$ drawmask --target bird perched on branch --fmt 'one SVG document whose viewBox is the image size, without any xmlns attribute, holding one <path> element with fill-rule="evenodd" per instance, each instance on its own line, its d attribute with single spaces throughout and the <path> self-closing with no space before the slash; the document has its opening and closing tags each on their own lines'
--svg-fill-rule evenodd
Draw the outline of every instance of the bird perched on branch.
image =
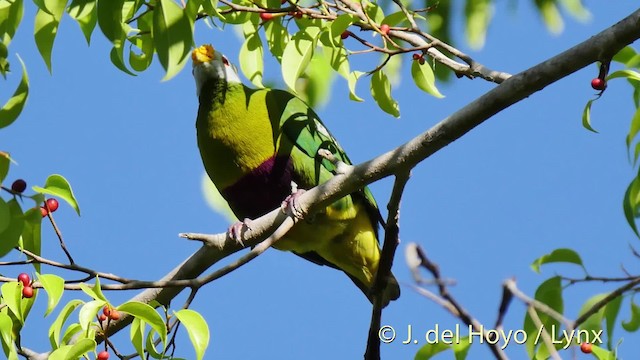
<svg viewBox="0 0 640 360">
<path fill-rule="evenodd" d="M 235 68 L 225 56 L 209 45 L 203 45 L 192 51 L 193 69 L 199 103 L 196 125 L 198 145 L 206 172 L 238 218 L 247 219 L 260 217 L 284 203 L 294 209 L 297 196 L 300 192 L 327 181 L 336 173 L 336 166 L 330 161 L 318 155 L 318 150 L 326 149 L 342 162 L 350 164 L 348 157 L 311 108 L 303 101 L 289 92 L 271 89 L 252 89 L 242 83 Z M 372 302 L 371 290 L 378 267 L 380 256 L 377 231 L 380 214 L 372 194 L 365 188 L 340 199 L 304 221 L 300 221 L 281 239 L 273 246 L 278 249 L 289 251 L 320 265 L 326 265 L 344 271 Z M 383 296 L 383 305 L 399 297 L 400 289 L 394 276 L 389 274 Z M 232 236 L 236 236 L 241 222 L 229 228 Z"/>
</svg>

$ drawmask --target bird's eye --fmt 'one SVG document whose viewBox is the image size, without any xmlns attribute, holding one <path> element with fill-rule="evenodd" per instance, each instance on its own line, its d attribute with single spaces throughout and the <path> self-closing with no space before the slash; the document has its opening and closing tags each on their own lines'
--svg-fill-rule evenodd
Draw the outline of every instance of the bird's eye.
<svg viewBox="0 0 640 360">
<path fill-rule="evenodd" d="M 229 62 L 227 58 L 223 56 L 222 59 L 223 64 L 227 66 L 229 65 Z"/>
</svg>

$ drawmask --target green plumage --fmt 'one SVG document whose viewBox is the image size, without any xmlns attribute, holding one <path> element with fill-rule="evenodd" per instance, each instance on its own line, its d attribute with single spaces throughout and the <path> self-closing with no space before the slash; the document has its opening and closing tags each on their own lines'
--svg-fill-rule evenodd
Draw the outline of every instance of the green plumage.
<svg viewBox="0 0 640 360">
<path fill-rule="evenodd" d="M 319 148 L 327 149 L 344 162 L 350 164 L 349 159 L 312 109 L 300 99 L 285 91 L 264 89 L 251 89 L 240 83 L 229 82 L 226 75 L 233 71 L 225 61 L 216 62 L 215 57 L 211 62 L 194 66 L 212 65 L 199 79 L 200 105 L 196 122 L 198 145 L 206 171 L 238 218 L 254 218 L 278 207 L 291 190 L 292 180 L 301 189 L 308 189 L 329 180 L 336 170 L 333 164 L 317 155 Z M 344 271 L 368 297 L 377 270 L 380 254 L 377 236 L 379 213 L 375 202 L 368 188 L 344 197 L 317 213 L 300 222 L 273 247 L 293 252 L 316 263 L 329 265 Z M 385 304 L 399 296 L 399 286 L 391 276 L 385 295 Z"/>
</svg>

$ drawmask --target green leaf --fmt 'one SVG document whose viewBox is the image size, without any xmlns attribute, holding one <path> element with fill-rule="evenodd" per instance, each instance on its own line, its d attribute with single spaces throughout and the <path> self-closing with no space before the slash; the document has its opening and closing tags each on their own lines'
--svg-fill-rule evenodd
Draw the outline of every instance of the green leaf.
<svg viewBox="0 0 640 360">
<path fill-rule="evenodd" d="M 491 0 L 466 0 L 465 12 L 466 20 L 466 30 L 467 40 L 470 46 L 475 49 L 479 49 L 483 47 L 485 42 L 487 29 L 493 15 L 493 8 Z"/>
<path fill-rule="evenodd" d="M 593 99 L 588 101 L 583 111 L 582 118 L 582 124 L 584 128 L 595 133 L 598 133 L 591 125 L 590 113 L 592 104 L 595 100 Z"/>
<path fill-rule="evenodd" d="M 552 33 L 558 34 L 563 30 L 564 24 L 557 5 L 555 0 L 535 0 L 535 4 L 540 12 L 547 27 Z"/>
<path fill-rule="evenodd" d="M 22 247 L 27 250 L 37 255 L 41 255 L 41 228 L 42 218 L 40 209 L 38 207 L 34 207 L 27 210 L 24 215 L 24 226 L 21 237 L 22 241 Z M 36 271 L 39 272 L 41 268 L 41 264 L 35 261 L 33 265 Z"/>
<path fill-rule="evenodd" d="M 134 318 L 130 326 L 130 338 L 133 345 L 138 355 L 143 356 L 144 354 L 144 335 L 145 323 L 139 318 Z"/>
<path fill-rule="evenodd" d="M 124 50 L 122 45 L 122 41 L 116 41 L 113 48 L 110 52 L 110 59 L 113 64 L 120 70 L 131 76 L 137 76 L 127 68 L 124 62 Z"/>
<path fill-rule="evenodd" d="M 571 249 L 565 248 L 561 248 L 555 250 L 548 254 L 542 256 L 535 260 L 531 265 L 532 270 L 536 272 L 536 273 L 540 273 L 540 265 L 557 262 L 571 263 L 576 264 L 580 266 L 584 269 L 582 261 L 578 253 Z"/>
<path fill-rule="evenodd" d="M 366 12 L 370 19 L 372 19 L 375 23 L 380 24 L 384 18 L 385 17 L 382 9 L 378 4 L 369 2 L 370 1 L 362 1 L 361 3 Z"/>
<path fill-rule="evenodd" d="M 19 322 L 20 324 L 24 324 L 24 319 L 20 302 L 22 294 L 22 284 L 19 282 L 9 282 L 3 284 L 0 287 L 0 291 L 3 300 L 11 312 Z"/>
<path fill-rule="evenodd" d="M 29 81 L 25 66 L 21 58 L 18 57 L 22 67 L 22 78 L 12 97 L 8 100 L 0 110 L 0 129 L 8 126 L 16 120 L 22 111 L 28 97 L 29 91 Z M 0 161 L 4 164 L 5 160 L 10 160 L 4 156 L 0 156 Z M 0 168 L 5 167 L 0 164 Z M 6 166 L 8 170 L 8 162 Z M 0 177 L 4 180 L 4 176 Z M 7 175 L 5 171 L 4 175 Z M 2 175 L 1 170 L 0 175 Z"/>
<path fill-rule="evenodd" d="M 34 34 L 36 45 L 46 65 L 49 72 L 52 74 L 51 57 L 54 41 L 56 36 L 59 23 L 54 16 L 42 10 L 38 10 L 35 17 Z"/>
<path fill-rule="evenodd" d="M 60 336 L 61 330 L 69 316 L 71 315 L 76 308 L 84 303 L 83 301 L 76 299 L 68 302 L 63 308 L 60 313 L 50 327 L 48 333 L 50 343 L 53 349 L 59 348 L 60 344 Z"/>
<path fill-rule="evenodd" d="M 295 93 L 295 83 L 300 76 L 306 69 L 313 55 L 317 40 L 320 30 L 315 27 L 308 27 L 296 33 L 287 44 L 284 51 L 281 64 L 283 79 L 291 91 Z"/>
<path fill-rule="evenodd" d="M 6 47 L 10 44 L 21 22 L 23 16 L 24 8 L 23 0 L 16 0 L 11 2 L 5 1 L 0 7 L 0 42 Z"/>
<path fill-rule="evenodd" d="M 15 198 L 7 202 L 6 204 L 9 210 L 10 216 L 9 224 L 4 231 L 0 232 L 0 249 L 0 257 L 3 257 L 18 245 L 25 223 L 24 217 L 20 206 Z"/>
<path fill-rule="evenodd" d="M 48 177 L 45 183 L 44 188 L 36 186 L 33 187 L 33 190 L 40 193 L 45 194 L 56 196 L 64 200 L 80 215 L 80 211 L 78 203 L 74 195 L 71 187 L 68 181 L 62 176 L 58 174 L 53 174 Z"/>
<path fill-rule="evenodd" d="M 50 274 L 36 274 L 37 277 L 46 292 L 47 292 L 48 298 L 47 308 L 45 312 L 45 317 L 53 310 L 60 300 L 63 294 L 64 290 L 64 286 L 65 282 L 64 279 L 56 275 Z"/>
<path fill-rule="evenodd" d="M 240 63 L 240 67 L 244 75 L 256 86 L 260 88 L 264 87 L 262 83 L 263 77 L 263 45 L 259 33 L 256 31 L 247 36 L 241 47 L 239 57 Z"/>
<path fill-rule="evenodd" d="M 624 329 L 629 332 L 636 332 L 639 328 L 640 330 L 640 306 L 636 305 L 632 300 L 631 303 L 631 318 L 627 321 L 622 321 L 621 326 L 622 324 L 623 330 Z"/>
<path fill-rule="evenodd" d="M 178 4 L 171 0 L 158 0 L 154 9 L 153 24 L 153 37 L 159 60 L 166 72 L 163 82 L 168 80 L 177 74 L 184 66 L 187 62 L 193 42 L 193 25 L 185 12 Z"/>
<path fill-rule="evenodd" d="M 341 37 L 342 33 L 348 29 L 348 27 L 359 20 L 357 16 L 349 14 L 341 14 L 331 23 L 330 30 L 330 37 L 333 47 L 342 48 L 342 41 Z"/>
<path fill-rule="evenodd" d="M 581 21 L 586 21 L 590 20 L 591 16 L 590 12 L 583 5 L 581 0 L 560 0 L 563 6 L 570 14 L 576 18 Z"/>
<path fill-rule="evenodd" d="M 82 327 L 83 331 L 87 331 L 87 330 L 95 319 L 97 314 L 100 309 L 106 305 L 106 302 L 103 300 L 94 300 L 84 304 L 81 308 L 79 314 L 79 323 Z"/>
<path fill-rule="evenodd" d="M 327 47 L 329 46 L 323 48 L 326 55 L 332 68 L 345 79 L 347 80 L 350 93 L 350 98 L 355 101 L 361 102 L 365 101 L 355 93 L 355 88 L 358 78 L 364 73 L 360 72 L 350 72 L 350 68 L 346 50 L 342 47 Z"/>
<path fill-rule="evenodd" d="M 631 46 L 627 46 L 622 49 L 615 55 L 613 56 L 612 61 L 618 62 L 624 65 L 629 68 L 636 67 L 640 64 L 640 56 Z"/>
<path fill-rule="evenodd" d="M 388 15 L 382 20 L 382 24 L 387 24 L 392 27 L 395 26 L 405 25 L 409 26 L 409 21 L 408 21 L 406 16 L 403 11 L 399 11 Z"/>
<path fill-rule="evenodd" d="M 585 320 L 579 327 L 590 332 L 592 331 L 596 333 L 602 330 L 602 323 L 604 318 L 605 308 L 603 307 L 598 311 Z M 581 316 L 609 294 L 598 294 L 593 296 L 586 301 L 581 308 L 578 316 Z"/>
<path fill-rule="evenodd" d="M 87 332 L 83 333 L 83 329 L 79 323 L 72 323 L 67 327 L 62 336 L 61 343 L 65 345 L 71 344 L 73 340 L 78 338 L 79 334 L 81 333 L 88 338 L 95 337 L 91 334 L 95 334 L 95 330 L 91 330 L 91 329 Z"/>
<path fill-rule="evenodd" d="M 562 314 L 564 310 L 561 279 L 559 276 L 555 276 L 542 283 L 535 292 L 535 299 L 547 305 L 558 313 Z M 526 347 L 529 358 L 534 358 L 535 350 L 539 345 L 547 352 L 546 346 L 538 336 L 540 329 L 531 318 L 528 313 L 525 318 L 523 329 L 527 333 L 526 342 Z M 552 317 L 539 310 L 537 313 L 540 320 L 545 329 L 559 328 L 559 322 Z"/>
<path fill-rule="evenodd" d="M 154 50 L 155 50 L 153 38 L 151 37 L 153 26 L 153 17 L 152 13 L 148 13 L 137 20 L 137 24 L 140 31 L 147 34 L 136 36 L 132 41 L 135 46 L 140 50 L 140 54 L 136 54 L 131 48 L 129 52 L 129 63 L 134 70 L 141 72 L 147 69 L 152 64 Z"/>
<path fill-rule="evenodd" d="M 428 343 L 419 349 L 414 358 L 414 360 L 427 360 L 432 358 L 436 355 L 450 348 L 450 345 L 443 342 L 436 342 L 432 344 Z"/>
<path fill-rule="evenodd" d="M 129 301 L 117 307 L 117 310 L 141 319 L 152 327 L 159 335 L 163 343 L 166 344 L 166 336 L 167 338 L 166 326 L 161 316 L 150 306 L 141 302 Z"/>
<path fill-rule="evenodd" d="M 471 339 L 468 335 L 467 337 L 461 338 L 459 342 L 455 342 L 452 344 L 452 348 L 455 355 L 455 360 L 465 360 L 466 358 L 471 345 Z"/>
<path fill-rule="evenodd" d="M 0 151 L 0 184 L 4 181 L 8 172 L 10 165 L 11 159 L 8 153 L 7 153 Z M 1 115 L 1 111 L 0 109 L 0 113 Z"/>
<path fill-rule="evenodd" d="M 62 347 L 50 355 L 49 360 L 60 360 L 77 359 L 90 351 L 95 350 L 97 345 L 94 339 L 85 338 L 79 340 L 73 345 L 68 347 L 66 346 Z"/>
<path fill-rule="evenodd" d="M 617 78 L 626 78 L 627 80 L 640 81 L 640 73 L 636 71 L 625 69 L 626 70 L 622 70 L 616 71 L 610 74 L 606 77 L 606 80 L 611 80 Z"/>
<path fill-rule="evenodd" d="M 640 108 L 638 108 L 634 114 L 633 118 L 632 118 L 629 132 L 626 138 L 627 151 L 628 150 L 629 152 L 631 144 L 637 135 L 640 130 Z M 638 156 L 634 156 L 634 164 L 635 162 Z"/>
<path fill-rule="evenodd" d="M 618 358 L 615 353 L 615 352 L 608 351 L 599 347 L 595 345 L 592 345 L 592 355 L 598 359 L 599 360 L 615 360 Z"/>
<path fill-rule="evenodd" d="M 637 201 L 640 190 L 640 182 L 637 176 L 630 184 L 625 193 L 623 204 L 623 208 L 625 216 L 629 225 L 637 236 L 640 237 L 635 221 L 636 210 L 638 207 L 638 203 Z"/>
<path fill-rule="evenodd" d="M 157 351 L 155 345 L 154 336 L 156 332 L 152 329 L 153 330 L 149 331 L 146 338 L 145 347 L 146 352 L 152 357 L 156 359 L 162 359 L 163 357 L 161 353 Z"/>
<path fill-rule="evenodd" d="M 97 1 L 97 18 L 99 26 L 103 34 L 115 45 L 117 41 L 121 43 L 125 36 L 122 21 L 122 11 L 125 0 L 110 0 L 106 1 Z"/>
<path fill-rule="evenodd" d="M 9 206 L 2 197 L 1 199 L 0 197 L 0 233 L 5 232 L 3 231 L 7 229 L 11 222 L 11 214 Z"/>
<path fill-rule="evenodd" d="M 414 81 L 419 88 L 424 91 L 438 98 L 442 98 L 444 97 L 438 90 L 435 85 L 435 76 L 433 71 L 427 63 L 420 65 L 418 61 L 412 61 L 411 72 Z"/>
<path fill-rule="evenodd" d="M 279 21 L 272 20 L 267 22 L 263 26 L 265 30 L 265 37 L 270 51 L 273 56 L 280 62 L 281 62 L 284 51 L 286 44 L 290 41 L 288 30 L 282 25 L 283 24 Z"/>
<path fill-rule="evenodd" d="M 318 108 L 324 106 L 330 99 L 330 92 L 334 77 L 333 72 L 323 52 L 316 51 L 305 74 L 302 76 L 301 80 L 296 83 L 296 89 L 305 101 L 313 108 Z"/>
<path fill-rule="evenodd" d="M 606 321 L 607 345 L 608 348 L 613 348 L 613 333 L 617 318 L 622 302 L 623 296 L 619 296 L 609 302 L 605 307 L 604 313 L 604 317 Z"/>
<path fill-rule="evenodd" d="M 371 92 L 372 96 L 380 108 L 384 111 L 398 118 L 400 114 L 398 105 L 391 95 L 391 86 L 386 74 L 382 70 L 378 70 L 371 76 Z"/>
<path fill-rule="evenodd" d="M 197 360 L 202 359 L 209 343 L 210 337 L 209 329 L 207 324 L 203 317 L 198 313 L 189 309 L 183 309 L 173 313 L 184 326 L 187 331 L 195 351 Z"/>
<path fill-rule="evenodd" d="M 11 318 L 6 311 L 0 311 L 0 338 L 2 342 L 2 347 L 6 356 L 8 360 L 18 359 L 14 341 L 13 337 L 13 322 Z"/>
<path fill-rule="evenodd" d="M 97 0 L 73 0 L 70 5 L 67 11 L 71 17 L 77 21 L 83 33 L 88 44 L 90 44 L 92 34 L 98 21 Z"/>
</svg>

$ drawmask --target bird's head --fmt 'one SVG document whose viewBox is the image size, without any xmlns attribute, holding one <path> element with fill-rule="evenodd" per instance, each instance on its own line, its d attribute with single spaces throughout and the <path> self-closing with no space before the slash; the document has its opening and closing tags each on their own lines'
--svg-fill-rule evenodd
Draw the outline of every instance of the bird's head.
<svg viewBox="0 0 640 360">
<path fill-rule="evenodd" d="M 207 44 L 199 47 L 192 51 L 192 62 L 193 68 L 192 72 L 196 82 L 197 91 L 197 95 L 200 96 L 200 91 L 204 83 L 211 80 L 223 81 L 227 83 L 241 83 L 237 73 L 237 70 L 222 53 L 217 51 L 210 45 Z"/>
</svg>

